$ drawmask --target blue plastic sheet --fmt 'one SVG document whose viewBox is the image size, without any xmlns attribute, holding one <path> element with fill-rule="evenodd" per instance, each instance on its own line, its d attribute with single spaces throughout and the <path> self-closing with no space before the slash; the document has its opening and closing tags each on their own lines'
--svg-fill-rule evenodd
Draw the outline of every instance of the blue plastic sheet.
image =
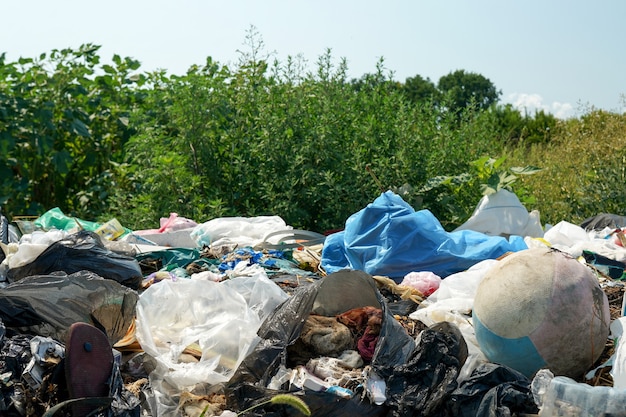
<svg viewBox="0 0 626 417">
<path fill-rule="evenodd" d="M 447 232 L 431 212 L 427 210 L 416 211 L 397 194 L 388 190 L 363 209 L 349 217 L 346 222 L 344 231 L 328 236 L 323 247 L 321 265 L 328 274 L 345 268 L 349 269 L 362 270 L 372 275 L 383 275 L 399 281 L 408 273 L 414 271 L 430 271 L 443 278 L 454 273 L 460 272 L 485 259 L 494 259 L 508 252 L 516 252 L 527 248 L 522 236 L 512 236 L 508 239 L 498 236 L 491 236 L 471 230 Z"/>
</svg>

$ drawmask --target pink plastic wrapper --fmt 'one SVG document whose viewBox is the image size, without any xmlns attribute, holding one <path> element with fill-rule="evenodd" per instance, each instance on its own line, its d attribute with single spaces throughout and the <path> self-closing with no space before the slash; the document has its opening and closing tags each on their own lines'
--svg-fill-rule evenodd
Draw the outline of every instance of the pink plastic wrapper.
<svg viewBox="0 0 626 417">
<path fill-rule="evenodd" d="M 160 218 L 160 228 L 158 229 L 159 233 L 169 232 L 179 230 L 192 228 L 198 225 L 195 221 L 188 219 L 184 217 L 181 217 L 176 213 L 171 212 L 169 218 Z"/>
<path fill-rule="evenodd" d="M 400 284 L 400 285 L 410 287 L 415 289 L 421 292 L 425 296 L 430 296 L 433 292 L 439 288 L 442 279 L 437 275 L 431 272 L 425 271 L 420 272 L 411 272 L 406 275 L 405 276 Z"/>
</svg>

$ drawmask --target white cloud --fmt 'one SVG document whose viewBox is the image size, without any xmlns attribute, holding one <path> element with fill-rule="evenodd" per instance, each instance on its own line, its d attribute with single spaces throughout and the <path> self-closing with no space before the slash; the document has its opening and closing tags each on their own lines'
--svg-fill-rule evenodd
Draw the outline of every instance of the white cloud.
<svg viewBox="0 0 626 417">
<path fill-rule="evenodd" d="M 549 105 L 544 103 L 542 97 L 538 94 L 516 93 L 508 94 L 507 102 L 512 104 L 516 109 L 531 116 L 535 114 L 538 111 L 542 110 L 545 112 L 553 114 L 556 118 L 565 119 L 574 116 L 574 107 L 569 103 L 554 102 Z"/>
<path fill-rule="evenodd" d="M 562 119 L 566 119 L 574 115 L 574 110 L 573 106 L 569 103 L 553 102 L 551 106 L 552 110 L 551 113 L 553 113 L 555 117 Z"/>
</svg>

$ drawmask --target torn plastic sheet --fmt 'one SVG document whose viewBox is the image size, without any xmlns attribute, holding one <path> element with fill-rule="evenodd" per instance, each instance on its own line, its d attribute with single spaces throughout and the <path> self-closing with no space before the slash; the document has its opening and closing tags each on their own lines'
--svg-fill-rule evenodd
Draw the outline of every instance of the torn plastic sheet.
<svg viewBox="0 0 626 417">
<path fill-rule="evenodd" d="M 498 236 L 491 236 L 471 230 L 462 230 L 455 232 L 447 232 L 431 212 L 427 210 L 416 211 L 397 194 L 387 191 L 363 209 L 346 219 L 345 230 L 328 236 L 323 247 L 321 265 L 328 274 L 344 268 L 364 271 L 373 275 L 387 276 L 399 282 L 411 271 L 429 271 L 443 278 L 454 273 L 462 271 L 485 259 L 495 259 L 509 252 L 515 252 L 528 248 L 522 236 L 512 236 L 508 239 Z"/>
</svg>

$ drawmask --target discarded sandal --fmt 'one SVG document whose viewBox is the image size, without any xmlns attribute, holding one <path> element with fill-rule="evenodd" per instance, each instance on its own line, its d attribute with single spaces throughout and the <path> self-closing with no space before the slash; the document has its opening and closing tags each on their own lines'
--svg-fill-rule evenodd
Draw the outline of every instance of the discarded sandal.
<svg viewBox="0 0 626 417">
<path fill-rule="evenodd" d="M 85 323 L 73 323 L 70 328 L 66 346 L 65 365 L 66 380 L 70 399 L 97 398 L 108 399 L 110 392 L 111 377 L 114 363 L 112 348 L 106 334 L 92 325 Z M 72 404 L 72 415 L 76 417 L 87 415 L 99 406 L 93 402 L 84 401 Z"/>
</svg>

